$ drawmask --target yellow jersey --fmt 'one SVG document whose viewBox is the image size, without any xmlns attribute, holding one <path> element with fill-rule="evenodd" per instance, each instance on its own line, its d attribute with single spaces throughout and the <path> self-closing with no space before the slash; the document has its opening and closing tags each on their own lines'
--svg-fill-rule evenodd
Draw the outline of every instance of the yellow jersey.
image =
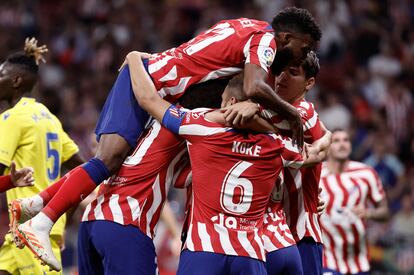
<svg viewBox="0 0 414 275">
<path fill-rule="evenodd" d="M 8 202 L 18 198 L 23 198 L 35 195 L 60 178 L 61 164 L 66 161 L 78 152 L 78 147 L 69 137 L 64 131 L 60 122 L 43 104 L 36 102 L 34 98 L 22 97 L 18 103 L 12 108 L 7 110 L 0 115 L 0 163 L 9 167 L 13 160 L 16 164 L 16 168 L 30 167 L 34 167 L 34 173 L 35 185 L 31 187 L 14 188 L 6 192 Z M 63 235 L 66 219 L 65 214 L 56 223 L 51 232 L 51 235 Z M 9 174 L 9 169 L 6 169 L 5 174 Z"/>
</svg>

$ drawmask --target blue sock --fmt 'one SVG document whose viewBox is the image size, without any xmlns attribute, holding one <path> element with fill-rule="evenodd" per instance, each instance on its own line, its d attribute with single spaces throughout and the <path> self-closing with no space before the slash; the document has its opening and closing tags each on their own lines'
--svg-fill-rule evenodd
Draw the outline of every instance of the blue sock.
<svg viewBox="0 0 414 275">
<path fill-rule="evenodd" d="M 96 158 L 93 158 L 89 160 L 89 161 L 82 165 L 82 166 L 94 182 L 97 186 L 98 185 L 105 180 L 111 176 L 111 174 L 109 170 L 106 166 L 100 159 Z"/>
</svg>

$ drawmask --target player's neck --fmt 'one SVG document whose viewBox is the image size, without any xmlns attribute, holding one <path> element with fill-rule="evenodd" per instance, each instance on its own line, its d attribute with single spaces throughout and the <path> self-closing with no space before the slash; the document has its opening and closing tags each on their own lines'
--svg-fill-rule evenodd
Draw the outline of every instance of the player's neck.
<svg viewBox="0 0 414 275">
<path fill-rule="evenodd" d="M 328 168 L 331 173 L 335 174 L 339 174 L 345 171 L 345 170 L 348 165 L 349 160 L 332 160 L 332 159 L 328 161 Z"/>
<path fill-rule="evenodd" d="M 30 92 L 17 92 L 16 91 L 15 96 L 12 97 L 8 102 L 11 107 L 16 105 L 18 101 L 19 102 L 20 101 L 22 97 L 30 97 Z"/>
</svg>

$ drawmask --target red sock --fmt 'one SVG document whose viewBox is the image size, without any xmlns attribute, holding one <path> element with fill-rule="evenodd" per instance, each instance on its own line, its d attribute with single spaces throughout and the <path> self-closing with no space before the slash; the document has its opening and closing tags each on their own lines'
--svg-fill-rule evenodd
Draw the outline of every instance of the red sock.
<svg viewBox="0 0 414 275">
<path fill-rule="evenodd" d="M 81 201 L 89 195 L 97 186 L 82 166 L 73 169 L 56 193 L 42 211 L 45 214 L 54 222 L 67 211 L 71 208 L 77 205 Z"/>
<path fill-rule="evenodd" d="M 62 185 L 66 180 L 68 178 L 69 174 L 67 174 L 64 176 L 56 182 L 49 186 L 38 194 L 43 200 L 43 205 L 46 205 L 51 199 L 58 191 Z"/>
<path fill-rule="evenodd" d="M 4 192 L 14 187 L 14 185 L 11 179 L 10 175 L 3 175 L 5 176 L 0 176 L 0 192 Z"/>
</svg>

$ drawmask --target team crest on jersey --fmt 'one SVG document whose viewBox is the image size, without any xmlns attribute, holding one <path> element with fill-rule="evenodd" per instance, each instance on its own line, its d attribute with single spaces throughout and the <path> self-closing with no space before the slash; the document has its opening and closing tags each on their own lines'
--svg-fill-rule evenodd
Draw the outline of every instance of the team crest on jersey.
<svg viewBox="0 0 414 275">
<path fill-rule="evenodd" d="M 200 117 L 200 113 L 194 112 L 192 112 L 191 115 L 193 119 L 198 119 Z"/>
<path fill-rule="evenodd" d="M 266 48 L 263 52 L 263 58 L 265 61 L 267 66 L 271 66 L 272 62 L 273 64 L 274 56 L 274 50 L 271 48 Z"/>
<path fill-rule="evenodd" d="M 179 119 L 180 117 L 180 113 L 178 109 L 176 108 L 170 108 L 169 111 L 171 115 Z"/>
</svg>

